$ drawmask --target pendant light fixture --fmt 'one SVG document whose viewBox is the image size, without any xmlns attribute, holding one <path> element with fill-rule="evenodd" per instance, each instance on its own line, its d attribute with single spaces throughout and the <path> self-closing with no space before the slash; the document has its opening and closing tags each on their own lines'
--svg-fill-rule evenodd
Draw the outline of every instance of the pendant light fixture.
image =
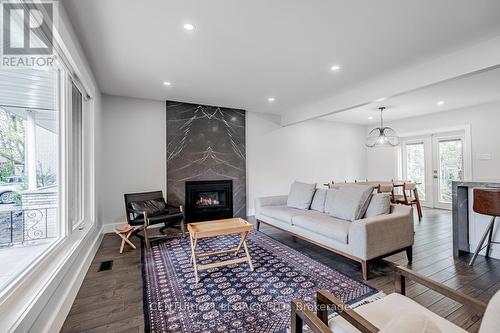
<svg viewBox="0 0 500 333">
<path fill-rule="evenodd" d="M 366 147 L 394 147 L 399 145 L 399 138 L 396 133 L 392 128 L 388 127 L 384 127 L 383 116 L 383 111 L 387 108 L 383 107 L 380 107 L 380 123 L 381 121 L 380 127 L 372 129 L 368 135 L 366 141 Z"/>
</svg>

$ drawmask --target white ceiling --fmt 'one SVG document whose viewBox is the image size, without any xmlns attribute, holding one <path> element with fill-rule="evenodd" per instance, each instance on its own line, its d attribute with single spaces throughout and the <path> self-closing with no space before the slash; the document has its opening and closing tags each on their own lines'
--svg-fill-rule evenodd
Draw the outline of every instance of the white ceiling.
<svg viewBox="0 0 500 333">
<path fill-rule="evenodd" d="M 341 122 L 359 124 L 378 124 L 380 121 L 380 114 L 379 107 L 384 106 L 388 108 L 384 111 L 384 121 L 388 121 L 413 117 L 433 113 L 441 112 L 474 105 L 487 103 L 500 100 L 500 69 L 495 69 L 489 71 L 483 72 L 470 76 L 449 81 L 392 98 L 387 98 L 386 100 L 324 117 L 322 119 Z M 444 101 L 444 105 L 436 105 L 440 101 Z M 367 119 L 371 116 L 373 119 Z"/>
<path fill-rule="evenodd" d="M 152 0 L 131 1 L 115 0 L 64 0 L 64 4 L 90 62 L 102 93 L 161 100 L 177 100 L 236 107 L 252 111 L 284 114 L 294 108 L 357 86 L 362 82 L 455 50 L 497 34 L 500 30 L 500 0 L 377 0 L 283 0 L 279 1 L 259 0 L 200 0 L 196 1 Z M 196 26 L 194 31 L 186 31 L 181 27 L 188 22 Z M 337 63 L 343 68 L 335 73 L 328 69 Z M 272 104 L 267 102 L 268 96 L 274 96 L 277 100 Z M 165 79 L 173 83 L 168 87 L 161 85 Z"/>
</svg>

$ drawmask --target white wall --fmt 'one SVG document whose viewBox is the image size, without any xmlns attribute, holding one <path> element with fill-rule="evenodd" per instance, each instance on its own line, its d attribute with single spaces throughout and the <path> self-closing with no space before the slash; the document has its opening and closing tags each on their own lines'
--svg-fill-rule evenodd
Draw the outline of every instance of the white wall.
<svg viewBox="0 0 500 333">
<path fill-rule="evenodd" d="M 247 112 L 247 214 L 253 214 L 253 201 L 259 196 L 288 193 L 290 184 L 295 180 L 321 183 L 333 180 L 351 180 L 365 178 L 366 171 L 364 139 L 366 129 L 362 126 L 341 124 L 327 121 L 315 120 L 287 127 L 279 126 L 279 117 Z M 106 226 L 104 231 L 109 231 L 114 224 L 124 223 L 125 219 L 123 197 L 123 193 L 153 190 L 166 190 L 166 121 L 165 102 L 106 95 L 102 95 L 103 115 L 102 133 L 103 169 L 100 179 L 102 219 Z"/>
<path fill-rule="evenodd" d="M 255 113 L 247 113 L 247 215 L 254 215 L 254 202 L 256 197 L 263 196 L 287 194 L 291 183 L 295 180 L 321 184 L 332 180 L 340 181 L 366 178 L 366 149 L 364 145 L 365 135 L 365 126 L 343 124 L 321 120 L 313 120 L 286 127 L 279 126 L 279 117 Z"/>
<path fill-rule="evenodd" d="M 407 133 L 467 125 L 471 126 L 472 160 L 472 176 L 474 181 L 493 180 L 500 180 L 500 131 L 498 127 L 500 123 L 500 102 L 486 104 L 417 117 L 390 122 L 386 125 L 393 128 L 401 135 Z M 396 162 L 396 156 L 394 149 L 388 148 L 383 149 L 367 149 L 367 165 L 368 163 L 367 176 L 370 179 L 389 179 L 397 177 Z M 481 154 L 492 154 L 492 160 L 481 160 L 477 158 Z"/>
<path fill-rule="evenodd" d="M 104 224 L 124 223 L 126 219 L 124 211 L 123 193 L 163 190 L 166 194 L 166 119 L 165 102 L 106 95 L 102 95 L 103 114 L 102 121 L 102 136 L 101 141 L 103 154 L 102 158 L 103 166 L 101 178 L 101 217 Z"/>
<path fill-rule="evenodd" d="M 290 184 L 295 180 L 321 183 L 333 180 L 338 181 L 360 179 L 397 179 L 396 156 L 393 148 L 366 149 L 364 143 L 367 127 L 320 120 L 309 121 L 286 127 L 280 126 L 278 116 L 247 112 L 247 214 L 253 215 L 255 197 L 288 193 Z M 100 175 L 100 192 L 101 219 L 108 227 L 125 221 L 123 193 L 138 191 L 159 190 L 166 192 L 166 121 L 165 102 L 103 95 L 102 152 L 102 171 Z M 496 127 L 500 122 L 500 102 L 402 120 L 389 123 L 400 133 L 404 133 L 471 124 L 472 134 L 473 180 L 500 179 L 500 132 Z M 477 160 L 477 154 L 492 153 L 493 159 L 489 161 Z"/>
</svg>

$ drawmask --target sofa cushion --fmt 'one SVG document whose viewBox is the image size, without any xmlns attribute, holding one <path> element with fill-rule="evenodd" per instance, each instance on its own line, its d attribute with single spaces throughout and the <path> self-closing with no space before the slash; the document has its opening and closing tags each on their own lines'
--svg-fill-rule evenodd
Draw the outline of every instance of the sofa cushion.
<svg viewBox="0 0 500 333">
<path fill-rule="evenodd" d="M 479 333 L 487 333 L 500 332 L 500 316 L 498 315 L 500 312 L 500 291 L 498 291 L 491 299 L 489 302 L 483 318 L 481 324 L 480 328 Z"/>
<path fill-rule="evenodd" d="M 290 192 L 287 201 L 287 206 L 289 207 L 301 209 L 308 210 L 311 204 L 314 193 L 316 188 L 316 184 L 308 184 L 295 181 L 291 186 Z"/>
<path fill-rule="evenodd" d="M 365 185 L 356 185 L 342 186 L 337 188 L 329 189 L 327 192 L 325 203 L 325 213 L 333 217 L 351 221 L 357 220 L 363 217 L 365 213 L 374 188 L 373 186 Z"/>
<path fill-rule="evenodd" d="M 292 218 L 292 224 L 296 227 L 320 234 L 324 236 L 346 244 L 348 243 L 348 233 L 350 225 L 350 222 L 325 215 L 315 211 L 311 211 L 306 215 L 297 215 Z"/>
<path fill-rule="evenodd" d="M 326 195 L 327 191 L 326 189 L 316 189 L 310 208 L 312 210 L 314 210 L 322 213 L 324 212 Z"/>
<path fill-rule="evenodd" d="M 371 195 L 371 199 L 368 206 L 365 214 L 365 218 L 373 217 L 375 216 L 389 214 L 391 207 L 391 201 L 389 193 L 376 193 Z"/>
<path fill-rule="evenodd" d="M 308 211 L 302 210 L 285 206 L 263 206 L 260 212 L 261 214 L 279 220 L 286 222 L 290 224 L 292 223 L 292 217 L 298 215 L 303 214 Z"/>
<path fill-rule="evenodd" d="M 355 308 L 355 311 L 378 328 L 381 328 L 388 324 L 392 319 L 405 315 L 423 315 L 430 319 L 441 332 L 452 333 L 466 333 L 466 331 L 422 306 L 411 299 L 396 293 L 393 293 L 378 300 Z M 329 320 L 329 326 L 332 331 L 336 333 L 359 333 L 359 331 L 350 324 L 342 317 L 337 316 Z"/>
<path fill-rule="evenodd" d="M 441 331 L 428 317 L 422 314 L 405 314 L 394 318 L 390 321 L 380 329 L 379 333 L 399 333 L 403 332 L 408 333 L 440 333 Z"/>
</svg>

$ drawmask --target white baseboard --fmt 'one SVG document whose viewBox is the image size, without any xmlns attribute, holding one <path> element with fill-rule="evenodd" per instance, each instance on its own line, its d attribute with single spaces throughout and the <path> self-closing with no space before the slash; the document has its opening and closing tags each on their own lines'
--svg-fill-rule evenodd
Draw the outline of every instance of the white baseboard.
<svg viewBox="0 0 500 333">
<path fill-rule="evenodd" d="M 124 225 L 128 223 L 125 220 L 124 222 L 106 223 L 103 224 L 102 232 L 100 232 L 104 234 L 108 233 L 112 233 L 115 228 L 116 228 Z"/>
</svg>

